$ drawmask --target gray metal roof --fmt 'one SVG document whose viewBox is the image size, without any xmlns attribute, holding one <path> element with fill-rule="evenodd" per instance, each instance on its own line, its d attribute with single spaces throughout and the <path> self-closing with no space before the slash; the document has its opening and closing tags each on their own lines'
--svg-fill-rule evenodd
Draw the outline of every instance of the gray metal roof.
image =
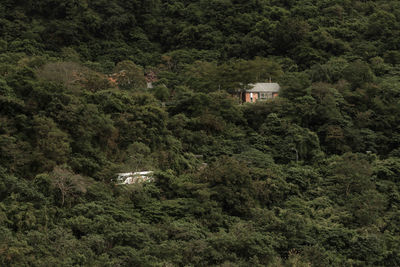
<svg viewBox="0 0 400 267">
<path fill-rule="evenodd" d="M 248 85 L 253 88 L 250 89 L 245 91 L 248 92 L 269 92 L 274 93 L 279 92 L 280 88 L 279 84 L 277 83 L 257 83 Z"/>
</svg>

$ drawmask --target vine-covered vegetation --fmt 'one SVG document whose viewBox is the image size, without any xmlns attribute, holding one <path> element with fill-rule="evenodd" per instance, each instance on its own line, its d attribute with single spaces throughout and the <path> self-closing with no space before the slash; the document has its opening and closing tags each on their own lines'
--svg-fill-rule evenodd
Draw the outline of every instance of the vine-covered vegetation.
<svg viewBox="0 0 400 267">
<path fill-rule="evenodd" d="M 400 266 L 400 1 L 314 0 L 128 0 L 60 0 L 22 1 L 2 0 L 0 4 L 0 266 Z M 240 104 L 237 93 L 249 83 L 278 81 L 282 88 L 278 98 L 253 104 Z M 154 170 L 154 182 L 129 185 L 116 185 L 116 173 Z"/>
</svg>

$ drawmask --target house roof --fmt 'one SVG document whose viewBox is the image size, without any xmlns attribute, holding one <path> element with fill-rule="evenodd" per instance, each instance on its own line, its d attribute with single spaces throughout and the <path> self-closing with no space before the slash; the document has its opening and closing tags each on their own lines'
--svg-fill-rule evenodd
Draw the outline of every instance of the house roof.
<svg viewBox="0 0 400 267">
<path fill-rule="evenodd" d="M 279 92 L 280 88 L 279 84 L 277 83 L 257 83 L 253 84 L 249 84 L 252 88 L 248 90 L 245 91 L 247 92 L 269 92 L 274 93 Z"/>
<path fill-rule="evenodd" d="M 139 172 L 135 172 L 121 173 L 117 173 L 118 176 L 124 177 L 138 175 L 148 175 L 153 173 L 153 171 L 143 171 Z"/>
<path fill-rule="evenodd" d="M 121 173 L 117 173 L 118 176 L 116 180 L 118 184 L 130 184 L 137 183 L 145 181 L 153 181 L 153 179 L 152 174 L 155 172 L 151 171 L 142 171 L 140 172 L 135 172 Z"/>
</svg>

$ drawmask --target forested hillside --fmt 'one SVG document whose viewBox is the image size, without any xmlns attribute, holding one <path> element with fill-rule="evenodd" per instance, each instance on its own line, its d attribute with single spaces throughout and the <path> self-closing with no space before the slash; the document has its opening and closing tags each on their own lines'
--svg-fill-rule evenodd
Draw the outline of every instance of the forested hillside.
<svg viewBox="0 0 400 267">
<path fill-rule="evenodd" d="M 400 2 L 387 0 L 373 1 L 338 0 L 98 0 L 1 0 L 0 5 L 0 266 L 400 266 Z M 254 104 L 240 103 L 237 93 L 249 84 L 271 80 L 281 85 L 279 97 Z M 116 184 L 117 172 L 154 171 L 154 182 L 126 185 Z"/>
</svg>

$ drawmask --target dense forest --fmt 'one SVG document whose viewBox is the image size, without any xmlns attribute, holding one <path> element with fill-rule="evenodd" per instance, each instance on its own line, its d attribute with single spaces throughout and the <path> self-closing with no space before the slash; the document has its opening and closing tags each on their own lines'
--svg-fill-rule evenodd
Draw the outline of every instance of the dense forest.
<svg viewBox="0 0 400 267">
<path fill-rule="evenodd" d="M 0 266 L 400 266 L 400 2 L 392 0 L 112 0 L 1 0 L 0 5 Z M 281 84 L 280 97 L 252 104 L 240 103 L 236 93 L 250 83 L 265 82 L 270 79 Z M 154 170 L 154 182 L 125 185 L 116 184 L 116 173 Z"/>
</svg>

